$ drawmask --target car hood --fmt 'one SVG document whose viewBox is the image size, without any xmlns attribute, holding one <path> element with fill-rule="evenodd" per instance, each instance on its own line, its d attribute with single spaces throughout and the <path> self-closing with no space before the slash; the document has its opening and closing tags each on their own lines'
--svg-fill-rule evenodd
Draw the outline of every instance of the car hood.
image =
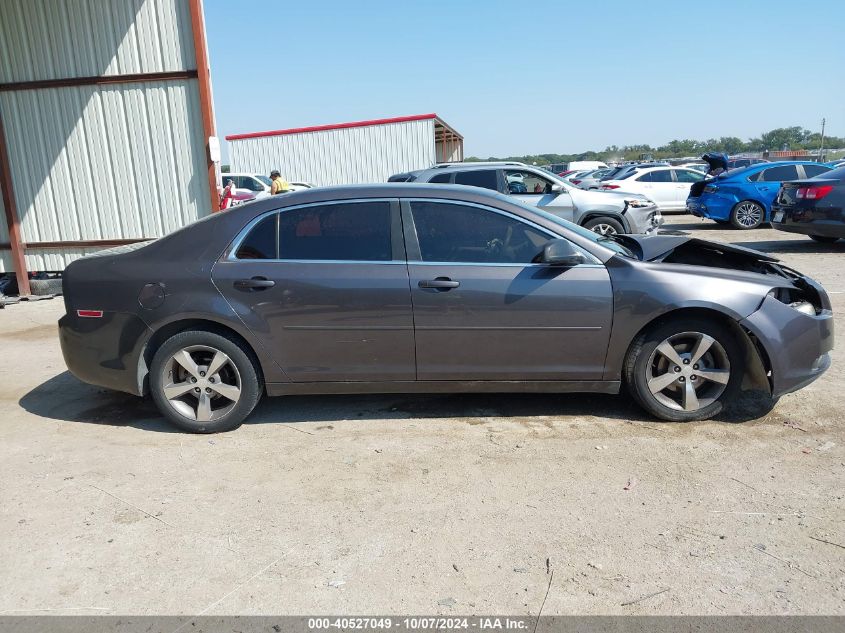
<svg viewBox="0 0 845 633">
<path fill-rule="evenodd" d="M 669 235 L 665 234 L 647 235 L 626 235 L 619 237 L 627 247 L 632 245 L 642 261 L 661 261 L 680 249 L 684 251 L 717 252 L 756 262 L 776 262 L 780 260 L 764 253 L 748 248 L 701 239 L 685 235 Z"/>
</svg>

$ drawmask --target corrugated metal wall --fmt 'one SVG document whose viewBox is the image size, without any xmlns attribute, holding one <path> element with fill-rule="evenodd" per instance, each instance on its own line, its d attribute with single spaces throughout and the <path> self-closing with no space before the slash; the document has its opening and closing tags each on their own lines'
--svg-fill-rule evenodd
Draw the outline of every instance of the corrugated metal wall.
<svg viewBox="0 0 845 633">
<path fill-rule="evenodd" d="M 4 116 L 11 168 L 24 242 L 65 241 L 156 237 L 175 230 L 208 212 L 208 188 L 204 177 L 205 157 L 196 80 L 101 86 L 92 86 L 0 93 L 0 108 Z M 56 270 L 46 266 L 42 257 L 28 252 L 26 256 L 30 270 Z M 77 252 L 68 251 L 68 263 Z"/>
<path fill-rule="evenodd" d="M 197 79 L 173 80 L 19 90 L 0 93 L 0 114 L 3 118 L 22 235 L 24 242 L 100 240 L 157 237 L 176 229 L 210 212 L 205 145 Z M 187 0 L 0 0 L 0 83 L 99 76 L 193 70 L 196 66 L 190 11 Z M 27 249 L 26 258 L 29 270 L 61 270 L 68 262 L 92 250 L 70 246 L 60 249 Z"/>
<path fill-rule="evenodd" d="M 0 83 L 107 75 L 146 73 L 195 69 L 196 65 L 188 3 L 183 0 L 3 0 L 0 16 Z"/>
<path fill-rule="evenodd" d="M 278 169 L 288 181 L 307 181 L 319 186 L 362 183 L 385 182 L 391 174 L 429 167 L 435 162 L 434 119 L 415 121 L 234 140 L 229 142 L 232 172 L 252 172 L 268 174 L 272 169 Z"/>
</svg>

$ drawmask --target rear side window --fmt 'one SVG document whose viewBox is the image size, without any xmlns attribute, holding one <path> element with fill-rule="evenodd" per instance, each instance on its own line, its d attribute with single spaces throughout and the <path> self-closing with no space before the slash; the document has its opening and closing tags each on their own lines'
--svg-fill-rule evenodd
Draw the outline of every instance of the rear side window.
<svg viewBox="0 0 845 633">
<path fill-rule="evenodd" d="M 831 170 L 827 167 L 822 165 L 804 165 L 803 167 L 807 178 L 809 178 L 823 174 L 827 173 Z"/>
<path fill-rule="evenodd" d="M 260 221 L 250 232 L 242 242 L 238 248 L 235 255 L 237 259 L 277 259 L 276 224 L 277 215 L 273 214 Z"/>
<path fill-rule="evenodd" d="M 390 203 L 385 201 L 339 204 L 328 204 L 284 211 L 279 214 L 279 260 L 337 260 L 360 261 L 388 261 L 392 260 Z"/>
<path fill-rule="evenodd" d="M 431 178 L 429 182 L 437 184 L 446 184 L 450 183 L 452 174 L 450 173 L 440 173 Z"/>
<path fill-rule="evenodd" d="M 514 218 L 481 208 L 455 203 L 427 202 L 412 202 L 411 207 L 422 260 L 428 262 L 499 263 L 530 263 L 541 251 L 550 236 Z"/>
<path fill-rule="evenodd" d="M 498 190 L 497 170 L 474 170 L 472 171 L 459 172 L 455 174 L 455 184 L 459 184 L 480 187 L 494 190 Z"/>
<path fill-rule="evenodd" d="M 689 170 L 675 170 L 676 177 L 678 182 L 685 183 L 693 183 L 698 182 L 704 179 L 705 175 Z"/>
<path fill-rule="evenodd" d="M 799 178 L 797 166 L 793 165 L 788 165 L 784 166 L 779 166 L 763 170 L 757 181 L 777 182 L 789 180 L 794 180 Z"/>
<path fill-rule="evenodd" d="M 647 172 L 636 178 L 637 181 L 646 182 L 672 182 L 671 170 L 662 170 Z"/>
</svg>

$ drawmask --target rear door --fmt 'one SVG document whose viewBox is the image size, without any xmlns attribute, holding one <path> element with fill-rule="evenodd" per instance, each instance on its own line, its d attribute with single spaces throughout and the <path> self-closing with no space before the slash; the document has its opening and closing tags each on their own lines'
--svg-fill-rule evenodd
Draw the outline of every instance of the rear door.
<svg viewBox="0 0 845 633">
<path fill-rule="evenodd" d="M 606 268 L 588 254 L 589 263 L 565 269 L 531 263 L 554 234 L 505 212 L 481 205 L 428 199 L 402 201 L 416 337 L 417 376 L 419 380 L 602 380 L 612 314 L 612 288 Z"/>
<path fill-rule="evenodd" d="M 799 179 L 803 176 L 799 174 L 797 165 L 780 165 L 763 170 L 754 182 L 754 187 L 758 194 L 759 200 L 766 205 L 766 212 L 768 213 L 780 187 L 780 182 Z"/>
<path fill-rule="evenodd" d="M 313 204 L 266 214 L 252 223 L 235 242 L 231 252 L 215 264 L 212 273 L 214 283 L 244 323 L 267 349 L 293 382 L 413 380 L 415 376 L 412 309 L 407 268 L 405 260 L 398 201 L 373 199 Z"/>
<path fill-rule="evenodd" d="M 567 191 L 553 192 L 552 188 L 555 183 L 549 179 L 530 170 L 506 169 L 504 173 L 506 190 L 509 195 L 525 203 L 532 205 L 569 221 L 574 221 L 574 207 L 571 196 Z"/>
<path fill-rule="evenodd" d="M 676 208 L 677 193 L 676 184 L 672 177 L 672 170 L 667 168 L 648 171 L 639 175 L 632 175 L 630 179 L 638 184 L 635 188 L 626 189 L 625 183 L 621 184 L 619 190 L 641 193 L 656 203 L 661 210 L 671 210 Z"/>
</svg>

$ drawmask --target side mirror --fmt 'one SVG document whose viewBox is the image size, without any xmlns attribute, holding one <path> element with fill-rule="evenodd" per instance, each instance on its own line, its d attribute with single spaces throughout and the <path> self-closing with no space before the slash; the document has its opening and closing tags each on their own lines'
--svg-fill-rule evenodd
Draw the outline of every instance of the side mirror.
<svg viewBox="0 0 845 633">
<path fill-rule="evenodd" d="M 566 191 L 566 190 L 563 185 L 556 183 L 551 186 L 551 192 L 554 193 L 562 193 Z"/>
<path fill-rule="evenodd" d="M 586 262 L 585 256 L 570 241 L 563 239 L 553 239 L 546 243 L 540 256 L 539 263 L 545 264 L 550 266 L 567 267 L 572 267 Z"/>
</svg>

